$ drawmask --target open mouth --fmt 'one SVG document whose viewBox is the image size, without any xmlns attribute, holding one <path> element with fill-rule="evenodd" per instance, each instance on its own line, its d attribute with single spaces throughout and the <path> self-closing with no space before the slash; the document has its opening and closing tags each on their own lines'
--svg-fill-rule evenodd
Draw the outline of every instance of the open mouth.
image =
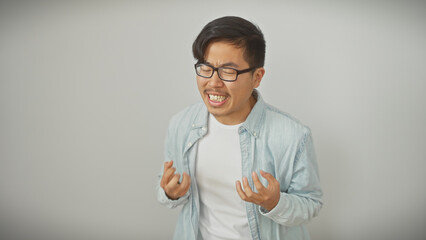
<svg viewBox="0 0 426 240">
<path fill-rule="evenodd" d="M 224 96 L 218 95 L 208 94 L 209 99 L 214 102 L 222 102 L 228 97 Z"/>
<path fill-rule="evenodd" d="M 222 105 L 226 103 L 229 97 L 225 95 L 207 94 L 208 98 L 208 101 L 211 106 L 216 107 L 222 106 Z"/>
</svg>

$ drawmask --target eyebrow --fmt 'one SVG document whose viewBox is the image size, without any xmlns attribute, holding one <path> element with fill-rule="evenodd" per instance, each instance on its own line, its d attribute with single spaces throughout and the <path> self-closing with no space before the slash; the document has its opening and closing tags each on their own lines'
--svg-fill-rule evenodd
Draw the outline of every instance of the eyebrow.
<svg viewBox="0 0 426 240">
<path fill-rule="evenodd" d="M 232 62 L 227 62 L 218 66 L 221 67 L 233 67 L 237 68 L 239 67 L 236 63 Z M 205 63 L 212 66 L 214 65 L 209 62 L 207 60 Z"/>
</svg>

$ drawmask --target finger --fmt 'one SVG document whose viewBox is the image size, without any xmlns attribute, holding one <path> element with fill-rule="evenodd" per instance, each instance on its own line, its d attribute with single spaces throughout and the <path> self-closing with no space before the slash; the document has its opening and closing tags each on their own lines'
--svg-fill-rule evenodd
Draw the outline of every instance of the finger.
<svg viewBox="0 0 426 240">
<path fill-rule="evenodd" d="M 240 181 L 236 181 L 236 186 L 237 192 L 241 199 L 245 201 L 249 201 L 248 198 L 244 192 L 241 186 L 241 185 Z"/>
<path fill-rule="evenodd" d="M 257 194 L 253 192 L 248 182 L 248 181 L 247 177 L 244 177 L 243 180 L 243 185 L 246 196 L 251 199 L 255 200 Z"/>
<path fill-rule="evenodd" d="M 260 170 L 260 174 L 266 179 L 267 179 L 268 183 L 270 183 L 270 184 L 275 182 L 276 181 L 277 181 L 270 173 Z"/>
<path fill-rule="evenodd" d="M 167 171 L 165 171 L 162 177 L 160 185 L 161 186 L 164 188 L 170 181 L 171 179 L 174 175 L 174 173 L 176 169 L 174 168 L 168 168 Z"/>
<path fill-rule="evenodd" d="M 264 193 L 265 189 L 266 190 L 262 183 L 260 181 L 257 174 L 254 171 L 252 174 L 253 180 L 253 182 L 256 188 L 259 193 Z"/>
<path fill-rule="evenodd" d="M 174 175 L 176 170 L 176 168 L 172 167 L 171 169 L 170 167 L 166 173 L 165 179 L 166 181 L 166 185 L 169 181 L 170 182 Z"/>
<path fill-rule="evenodd" d="M 163 176 L 161 182 L 160 186 L 161 185 L 167 184 L 168 180 L 168 178 L 166 179 L 164 179 L 164 174 L 165 176 L 166 174 L 166 172 L 171 168 L 173 164 L 173 160 L 169 160 L 171 161 L 168 161 L 164 163 Z M 165 180 L 164 182 L 163 179 Z"/>
<path fill-rule="evenodd" d="M 186 185 L 190 183 L 190 177 L 185 171 L 182 175 L 182 179 L 181 184 L 186 186 Z"/>
<path fill-rule="evenodd" d="M 173 160 L 171 160 L 164 163 L 164 172 L 168 169 L 172 167 L 173 165 Z"/>
<path fill-rule="evenodd" d="M 180 177 L 180 175 L 181 174 L 177 173 L 175 174 L 174 174 L 170 181 L 169 180 L 168 186 L 173 186 L 175 188 L 176 186 L 174 185 L 178 185 Z"/>
<path fill-rule="evenodd" d="M 176 194 L 178 190 L 178 183 L 180 176 L 180 174 L 178 173 L 174 175 L 170 182 L 166 185 L 165 190 L 166 194 L 171 197 L 174 198 L 176 198 L 177 197 Z"/>
</svg>

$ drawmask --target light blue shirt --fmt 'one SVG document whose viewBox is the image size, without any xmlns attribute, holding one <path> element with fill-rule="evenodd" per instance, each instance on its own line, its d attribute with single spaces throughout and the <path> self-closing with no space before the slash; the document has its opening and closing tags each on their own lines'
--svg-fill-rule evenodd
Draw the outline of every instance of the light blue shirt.
<svg viewBox="0 0 426 240">
<path fill-rule="evenodd" d="M 252 203 L 246 202 L 246 208 L 249 225 L 252 238 L 256 240 L 284 239 L 288 240 L 303 239 L 310 239 L 307 229 L 305 224 L 317 215 L 323 204 L 318 168 L 311 133 L 309 128 L 287 114 L 264 102 L 258 91 L 254 89 L 254 95 L 258 100 L 246 120 L 239 128 L 239 132 L 242 161 L 242 175 L 248 178 L 250 186 L 254 189 L 251 174 L 254 170 L 259 174 L 260 170 L 271 173 L 280 183 L 281 195 L 278 204 L 269 212 L 259 206 Z M 177 173 L 187 172 L 191 178 L 191 185 L 189 191 L 182 197 L 177 200 L 170 200 L 160 186 L 163 168 L 160 173 L 157 185 L 157 196 L 160 203 L 170 208 L 183 205 L 176 227 L 173 240 L 196 240 L 198 236 L 199 204 L 199 198 L 195 173 L 195 164 L 198 141 L 207 133 L 208 111 L 203 102 L 202 102 L 186 108 L 171 119 L 169 126 L 165 144 L 165 161 L 173 160 Z M 267 187 L 267 180 L 260 177 L 262 184 Z"/>
</svg>

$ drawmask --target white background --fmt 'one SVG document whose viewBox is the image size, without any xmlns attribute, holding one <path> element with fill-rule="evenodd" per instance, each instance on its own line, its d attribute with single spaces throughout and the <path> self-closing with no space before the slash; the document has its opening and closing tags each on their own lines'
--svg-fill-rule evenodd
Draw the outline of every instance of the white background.
<svg viewBox="0 0 426 240">
<path fill-rule="evenodd" d="M 319 216 L 308 225 L 313 240 L 404 239 L 423 239 L 426 233 L 426 126 L 426 3 L 419 1 L 218 1 L 115 2 L 85 1 L 55 3 L 46 1 L 0 2 L 0 239 L 171 239 L 179 210 L 169 210 L 157 203 L 154 188 L 163 158 L 163 142 L 169 118 L 186 106 L 200 100 L 196 86 L 191 44 L 203 26 L 213 19 L 227 15 L 242 16 L 260 26 L 267 42 L 266 73 L 259 89 L 266 101 L 291 114 L 311 127 L 317 152 L 325 204 Z"/>
</svg>

